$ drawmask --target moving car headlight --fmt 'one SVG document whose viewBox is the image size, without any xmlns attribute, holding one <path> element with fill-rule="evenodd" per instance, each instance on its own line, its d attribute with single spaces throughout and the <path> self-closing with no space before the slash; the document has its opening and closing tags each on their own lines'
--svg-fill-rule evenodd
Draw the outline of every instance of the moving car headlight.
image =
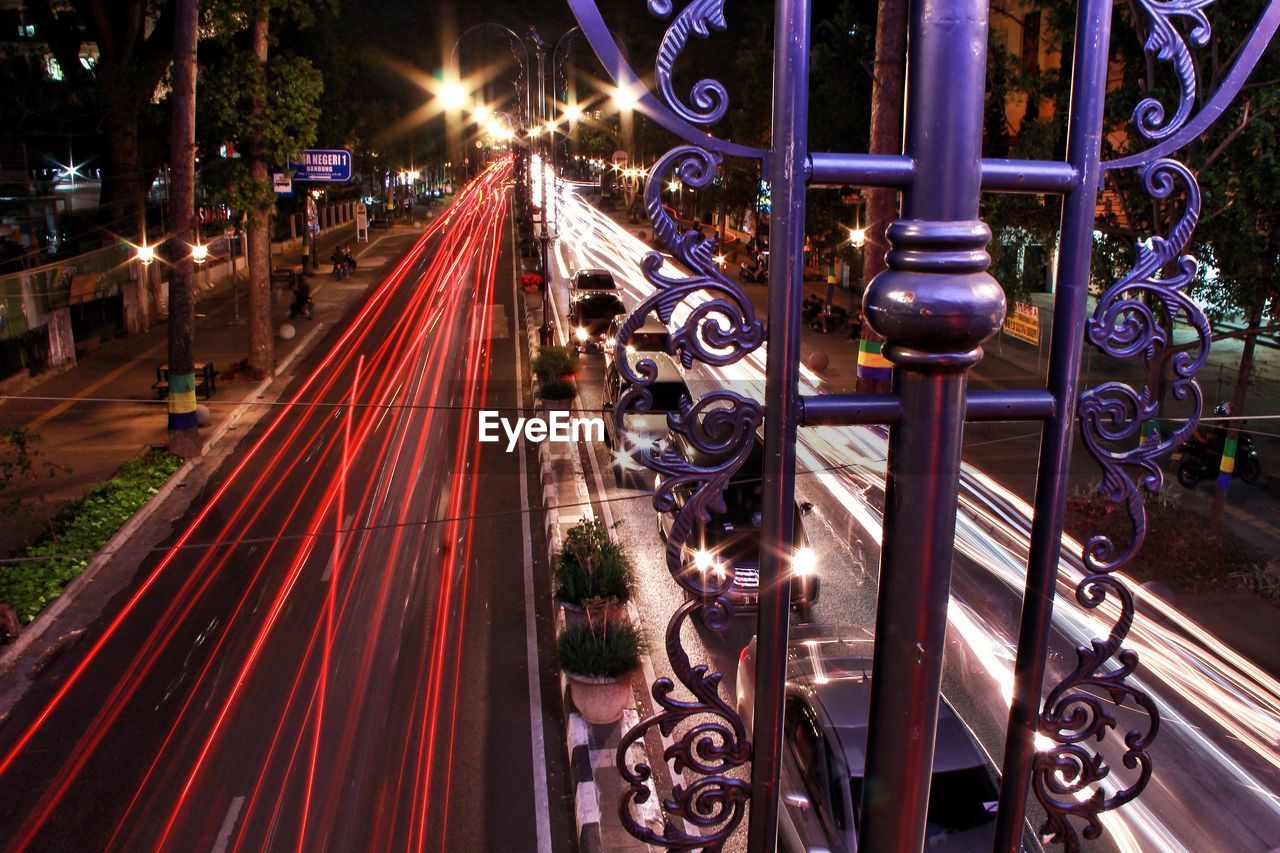
<svg viewBox="0 0 1280 853">
<path fill-rule="evenodd" d="M 705 572 L 711 569 L 716 562 L 712 553 L 704 549 L 700 549 L 694 552 L 694 565 L 699 570 Z"/>
<path fill-rule="evenodd" d="M 582 326 L 578 326 L 574 332 L 575 338 L 580 342 L 584 342 L 588 340 L 589 336 L 588 330 Z"/>
<path fill-rule="evenodd" d="M 609 350 L 613 350 L 616 346 L 616 338 L 612 337 L 607 337 L 605 340 L 605 345 Z"/>
<path fill-rule="evenodd" d="M 816 555 L 812 548 L 806 546 L 799 549 L 795 552 L 793 559 L 792 566 L 794 574 L 798 576 L 805 577 L 815 574 L 817 565 L 816 559 Z"/>
</svg>

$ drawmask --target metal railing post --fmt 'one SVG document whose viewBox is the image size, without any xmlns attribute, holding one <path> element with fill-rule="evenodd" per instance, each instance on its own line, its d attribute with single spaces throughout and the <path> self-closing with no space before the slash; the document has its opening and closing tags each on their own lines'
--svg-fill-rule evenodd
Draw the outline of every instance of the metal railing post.
<svg viewBox="0 0 1280 853">
<path fill-rule="evenodd" d="M 1097 197 L 1101 174 L 1099 134 L 1105 101 L 1112 7 L 1111 0 L 1084 0 L 1078 5 L 1067 155 L 1068 162 L 1080 172 L 1080 183 L 1064 198 L 1058 284 L 1055 295 L 1054 326 L 1048 370 L 1048 384 L 1060 414 L 1043 426 L 1026 585 L 1014 672 L 1014 688 L 1006 736 L 995 850 L 1015 853 L 1019 849 L 1026 809 L 1046 665 L 1068 483 L 1069 462 L 1076 425 L 1076 390 L 1082 353 Z"/>
<path fill-rule="evenodd" d="M 762 498 L 761 543 L 770 543 L 760 549 L 760 591 L 757 630 L 757 677 L 754 704 L 752 783 L 752 807 L 749 820 L 749 850 L 753 853 L 773 853 L 777 845 L 780 764 L 783 745 L 782 723 L 789 620 L 791 547 L 793 533 L 798 380 L 799 375 L 805 215 L 808 102 L 810 0 L 775 0 L 775 61 L 773 85 L 772 143 L 769 163 L 772 206 L 768 314 L 769 343 L 765 387 L 766 415 Z"/>
<path fill-rule="evenodd" d="M 983 105 L 988 23 L 988 0 L 915 0 L 910 8 L 906 152 L 916 164 L 916 177 L 903 193 L 902 217 L 889 227 L 888 269 L 869 283 L 865 300 L 867 321 L 887 339 L 882 353 L 894 364 L 894 389 L 901 403 L 901 420 L 890 432 L 870 717 L 859 849 L 872 853 L 899 853 L 923 850 L 934 751 L 952 564 L 968 369 L 981 360 L 980 344 L 1000 328 L 1005 306 L 1001 286 L 987 273 L 990 230 L 978 219 Z"/>
</svg>

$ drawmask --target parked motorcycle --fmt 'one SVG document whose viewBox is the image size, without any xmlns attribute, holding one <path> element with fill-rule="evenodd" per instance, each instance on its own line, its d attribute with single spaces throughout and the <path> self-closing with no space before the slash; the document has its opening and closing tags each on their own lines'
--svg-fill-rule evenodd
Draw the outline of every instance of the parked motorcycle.
<svg viewBox="0 0 1280 853">
<path fill-rule="evenodd" d="M 1177 464 L 1176 475 L 1179 483 L 1186 488 L 1195 488 L 1200 481 L 1216 479 L 1221 465 L 1222 445 L 1220 441 L 1205 442 L 1193 439 L 1183 443 L 1173 457 L 1173 461 Z M 1238 436 L 1234 470 L 1231 475 L 1251 484 L 1256 483 L 1261 474 L 1260 460 L 1249 434 L 1241 432 Z"/>
</svg>

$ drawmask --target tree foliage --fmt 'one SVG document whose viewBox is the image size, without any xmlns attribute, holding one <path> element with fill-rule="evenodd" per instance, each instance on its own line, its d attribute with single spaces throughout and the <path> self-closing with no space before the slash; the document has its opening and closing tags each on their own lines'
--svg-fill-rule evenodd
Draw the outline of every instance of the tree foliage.
<svg viewBox="0 0 1280 853">
<path fill-rule="evenodd" d="M 201 179 L 210 200 L 226 204 L 241 213 L 273 199 L 272 188 L 251 179 L 248 159 L 238 155 L 249 150 L 250 140 L 255 138 L 270 163 L 282 166 L 315 140 L 325 76 L 309 59 L 289 53 L 274 54 L 269 61 L 266 81 L 258 75 L 254 55 L 245 47 L 249 16 L 243 13 L 248 3 L 215 4 L 211 12 L 217 35 L 202 45 L 201 71 L 198 86 L 197 138 L 202 157 Z M 259 117 L 253 114 L 252 105 L 260 99 L 267 107 Z M 232 156 L 216 156 L 225 145 Z M 301 17 L 304 23 L 312 19 L 309 12 Z"/>
</svg>

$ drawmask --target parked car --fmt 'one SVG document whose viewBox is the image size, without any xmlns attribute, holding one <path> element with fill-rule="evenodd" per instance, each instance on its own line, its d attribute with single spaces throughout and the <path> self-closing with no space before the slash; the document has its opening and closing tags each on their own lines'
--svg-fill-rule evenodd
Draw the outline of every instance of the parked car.
<svg viewBox="0 0 1280 853">
<path fill-rule="evenodd" d="M 762 506 L 763 441 L 756 435 L 749 457 L 727 482 L 724 494 L 726 511 L 711 513 L 708 521 L 693 519 L 693 528 L 685 543 L 683 560 L 686 572 L 712 575 L 716 580 L 730 574 L 732 582 L 727 594 L 738 614 L 758 609 L 759 599 Z M 808 504 L 795 504 L 794 512 L 790 567 L 792 572 L 791 605 L 799 611 L 802 620 L 808 619 L 809 608 L 818 597 L 817 557 L 808 540 L 802 517 L 813 508 Z M 691 464 L 704 468 L 714 466 L 718 460 L 694 447 L 685 437 L 673 431 L 668 433 L 668 442 Z M 674 513 L 661 513 L 658 520 L 659 533 L 665 542 L 674 523 Z M 693 486 L 679 486 L 672 492 L 678 510 L 694 493 Z"/>
<path fill-rule="evenodd" d="M 575 347 L 582 352 L 600 352 L 603 335 L 614 316 L 625 311 L 625 307 L 615 294 L 607 292 L 588 292 L 573 296 L 568 317 L 572 330 L 572 336 Z"/>
<path fill-rule="evenodd" d="M 794 853 L 819 850 L 852 853 L 856 850 L 871 697 L 872 640 L 858 638 L 856 631 L 805 625 L 790 632 L 783 718 L 784 742 L 780 780 L 779 849 Z M 927 820 L 927 848 L 932 851 L 989 851 L 994 843 L 999 777 L 993 762 L 945 697 L 941 697 Z M 756 642 L 754 637 L 741 653 L 737 672 L 736 705 L 749 733 L 753 727 Z M 1029 825 L 1024 826 L 1023 851 L 1040 850 Z"/>
<path fill-rule="evenodd" d="M 670 335 L 670 331 L 661 319 L 650 313 L 640 327 L 634 331 L 627 347 L 628 353 L 666 353 Z M 603 345 L 606 368 L 612 364 L 618 335 L 629 314 L 622 313 L 615 316 L 606 330 Z"/>
<path fill-rule="evenodd" d="M 571 281 L 571 289 L 574 294 L 597 291 L 607 291 L 612 292 L 617 290 L 617 285 L 613 276 L 609 271 L 597 268 L 584 268 L 576 271 Z"/>
<path fill-rule="evenodd" d="M 664 353 L 646 352 L 629 356 L 634 360 L 641 358 L 652 359 L 658 370 L 656 379 L 648 387 L 653 399 L 650 407 L 642 412 L 630 406 L 624 417 L 625 433 L 619 433 L 614 421 L 614 412 L 621 397 L 632 387 L 615 363 L 609 363 L 605 371 L 602 407 L 604 414 L 606 444 L 614 453 L 615 480 L 619 486 L 641 488 L 651 483 L 652 478 L 646 477 L 646 469 L 635 460 L 636 451 L 649 446 L 666 436 L 668 430 L 667 413 L 678 411 L 682 399 L 693 399 L 675 359 Z"/>
</svg>

